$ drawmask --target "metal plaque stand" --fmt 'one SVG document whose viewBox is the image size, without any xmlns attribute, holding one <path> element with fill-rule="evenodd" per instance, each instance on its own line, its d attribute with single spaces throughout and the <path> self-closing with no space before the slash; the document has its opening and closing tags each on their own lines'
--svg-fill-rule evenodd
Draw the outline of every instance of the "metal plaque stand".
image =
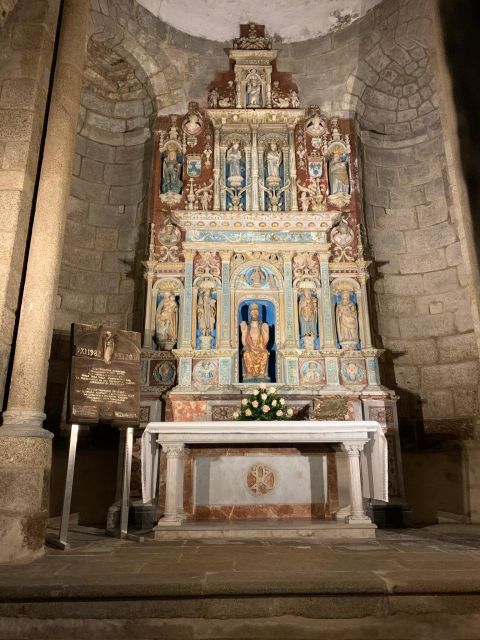
<svg viewBox="0 0 480 640">
<path fill-rule="evenodd" d="M 48 535 L 45 540 L 50 544 L 63 550 L 68 550 L 71 545 L 67 542 L 75 462 L 77 447 L 79 424 L 71 424 L 69 452 L 66 478 L 65 483 L 64 496 L 59 537 Z M 129 505 L 130 492 L 131 470 L 134 430 L 134 426 L 128 426 L 126 433 L 121 503 L 120 524 L 120 530 L 111 534 L 116 537 L 129 539 L 139 542 L 143 542 L 145 538 L 141 535 L 129 534 L 128 529 Z"/>
<path fill-rule="evenodd" d="M 49 534 L 46 538 L 47 542 L 63 550 L 67 550 L 71 547 L 67 541 L 71 502 L 73 482 L 78 436 L 79 424 L 71 424 L 70 440 L 67 471 L 65 483 L 64 495 L 62 511 L 60 532 L 58 538 Z"/>
</svg>

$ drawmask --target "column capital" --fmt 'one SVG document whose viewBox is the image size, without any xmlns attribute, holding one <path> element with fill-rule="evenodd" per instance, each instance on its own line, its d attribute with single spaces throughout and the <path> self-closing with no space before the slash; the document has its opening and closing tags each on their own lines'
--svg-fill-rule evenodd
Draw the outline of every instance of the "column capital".
<svg viewBox="0 0 480 640">
<path fill-rule="evenodd" d="M 342 451 L 346 453 L 349 456 L 358 456 L 363 449 L 366 443 L 356 443 L 342 442 L 341 447 Z"/>
<path fill-rule="evenodd" d="M 184 248 L 182 252 L 185 259 L 185 262 L 193 262 L 194 257 L 196 253 L 196 251 L 192 249 L 187 248 L 187 249 Z"/>
<path fill-rule="evenodd" d="M 222 263 L 225 262 L 230 262 L 233 252 L 233 250 L 221 250 L 218 252 L 220 255 Z"/>
<path fill-rule="evenodd" d="M 167 458 L 171 459 L 175 459 L 183 457 L 185 445 L 182 443 L 161 443 L 162 451 L 164 451 L 167 456 Z"/>
</svg>

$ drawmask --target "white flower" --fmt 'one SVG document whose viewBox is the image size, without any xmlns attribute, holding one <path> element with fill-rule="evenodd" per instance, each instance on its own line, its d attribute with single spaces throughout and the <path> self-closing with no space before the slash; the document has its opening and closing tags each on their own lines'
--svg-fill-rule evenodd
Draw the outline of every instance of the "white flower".
<svg viewBox="0 0 480 640">
<path fill-rule="evenodd" d="M 268 392 L 271 396 L 272 395 L 276 393 L 276 388 L 272 387 L 271 387 Z"/>
<path fill-rule="evenodd" d="M 282 406 L 285 405 L 285 401 L 282 397 L 279 401 Z"/>
<path fill-rule="evenodd" d="M 277 404 L 277 400 L 275 399 L 274 398 L 271 404 L 272 404 L 272 407 L 275 407 Z"/>
<path fill-rule="evenodd" d="M 245 405 L 243 406 L 247 405 L 248 401 L 245 397 L 243 400 L 242 398 L 242 405 Z"/>
<path fill-rule="evenodd" d="M 268 405 L 264 405 L 262 409 L 262 410 L 264 413 L 268 413 L 270 411 L 270 407 Z"/>
<path fill-rule="evenodd" d="M 287 415 L 290 416 L 294 415 L 293 414 L 293 409 L 289 408 L 287 411 Z"/>
<path fill-rule="evenodd" d="M 277 416 L 279 417 L 283 416 L 283 411 L 279 410 L 276 413 Z"/>
<path fill-rule="evenodd" d="M 252 406 L 255 408 L 257 408 L 259 405 L 258 400 L 257 402 L 256 400 L 252 402 Z"/>
<path fill-rule="evenodd" d="M 257 396 L 259 394 L 259 390 L 258 389 L 254 389 L 256 390 L 253 390 L 252 394 L 255 396 Z"/>
<path fill-rule="evenodd" d="M 252 414 L 252 412 L 248 407 L 245 412 L 246 417 L 247 416 L 251 416 Z"/>
<path fill-rule="evenodd" d="M 239 415 L 239 413 L 238 412 L 234 412 L 233 417 L 234 419 L 238 419 Z"/>
<path fill-rule="evenodd" d="M 265 401 L 267 399 L 267 395 L 266 393 L 262 393 L 261 395 L 261 399 Z"/>
</svg>

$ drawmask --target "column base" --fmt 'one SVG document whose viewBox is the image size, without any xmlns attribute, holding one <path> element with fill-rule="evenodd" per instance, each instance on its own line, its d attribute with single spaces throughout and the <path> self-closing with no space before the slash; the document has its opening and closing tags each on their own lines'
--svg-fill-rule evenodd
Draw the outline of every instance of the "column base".
<svg viewBox="0 0 480 640">
<path fill-rule="evenodd" d="M 350 516 L 352 515 L 345 517 L 345 522 L 350 525 L 367 524 L 371 524 L 374 526 L 371 519 L 367 516 Z"/>
<path fill-rule="evenodd" d="M 46 418 L 46 414 L 42 412 L 27 411 L 12 409 L 3 412 L 3 425 L 0 429 L 0 435 L 7 437 L 31 437 L 52 439 L 54 434 L 42 427 L 43 423 Z"/>
<path fill-rule="evenodd" d="M 164 527 L 170 527 L 181 526 L 186 518 L 179 517 L 170 519 L 166 519 L 166 517 L 162 517 L 158 522 L 158 523 L 155 528 L 154 526 L 154 531 L 160 529 Z"/>
</svg>

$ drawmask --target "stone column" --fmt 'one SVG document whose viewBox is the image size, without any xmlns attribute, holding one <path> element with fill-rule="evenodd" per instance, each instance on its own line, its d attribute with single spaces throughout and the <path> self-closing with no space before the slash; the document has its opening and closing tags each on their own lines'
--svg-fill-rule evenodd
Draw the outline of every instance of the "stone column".
<svg viewBox="0 0 480 640">
<path fill-rule="evenodd" d="M 186 248 L 184 251 L 185 264 L 184 271 L 184 290 L 182 310 L 182 316 L 181 335 L 178 342 L 179 348 L 183 349 L 192 347 L 192 311 L 193 289 L 193 261 L 195 252 Z"/>
<path fill-rule="evenodd" d="M 252 169 L 251 173 L 252 177 L 251 192 L 251 208 L 254 212 L 259 210 L 259 185 L 258 154 L 257 141 L 258 125 L 252 123 L 251 128 L 252 137 L 251 138 L 252 144 L 251 149 Z"/>
<path fill-rule="evenodd" d="M 155 326 L 152 326 L 152 297 L 153 277 L 153 273 L 149 265 L 148 270 L 146 275 L 147 287 L 146 300 L 144 329 L 143 348 L 153 349 L 153 338 L 155 331 Z"/>
<path fill-rule="evenodd" d="M 347 459 L 349 480 L 351 507 L 351 515 L 347 518 L 350 524 L 370 522 L 370 518 L 366 515 L 363 506 L 362 490 L 360 470 L 360 452 L 364 445 L 356 444 L 342 444 L 342 449 L 347 455 Z"/>
<path fill-rule="evenodd" d="M 290 174 L 291 185 L 290 190 L 291 195 L 290 200 L 290 207 L 291 211 L 298 211 L 297 192 L 297 173 L 296 169 L 295 146 L 294 129 L 294 125 L 288 125 L 289 158 Z"/>
<path fill-rule="evenodd" d="M 184 444 L 166 444 L 161 446 L 166 455 L 167 459 L 165 491 L 166 489 L 164 517 L 159 521 L 159 525 L 177 526 L 182 523 L 181 511 L 178 504 L 179 496 L 179 489 L 182 483 L 178 480 L 183 474 L 183 466 Z"/>
<path fill-rule="evenodd" d="M 286 332 L 285 337 L 285 348 L 293 348 L 298 346 L 295 336 L 295 323 L 297 322 L 297 318 L 294 314 L 294 301 L 293 299 L 294 293 L 292 285 L 292 264 L 293 252 L 284 252 L 283 256 L 284 260 L 283 274 L 284 276 L 284 290 L 285 312 L 285 328 Z"/>
<path fill-rule="evenodd" d="M 328 260 L 329 258 L 328 249 L 329 245 L 326 245 L 327 249 L 325 252 L 318 253 L 318 257 L 320 262 L 320 271 L 322 294 L 322 308 L 324 345 L 323 346 L 331 349 L 336 347 L 336 336 L 333 318 L 333 308 L 331 294 L 329 268 Z"/>
<path fill-rule="evenodd" d="M 225 250 L 227 251 L 220 251 L 221 260 L 222 264 L 221 269 L 222 280 L 221 301 L 221 312 L 220 316 L 221 320 L 219 327 L 219 348 L 230 348 L 230 339 L 231 335 L 230 318 L 231 313 L 230 302 L 230 267 L 231 251 Z"/>
<path fill-rule="evenodd" d="M 39 185 L 23 295 L 7 411 L 3 415 L 3 426 L 0 430 L 0 448 L 3 452 L 0 467 L 2 494 L 0 509 L 4 511 L 2 520 L 0 561 L 28 561 L 43 554 L 44 533 L 46 521 L 52 434 L 41 427 L 45 418 L 44 410 L 48 365 L 52 338 L 55 306 L 63 247 L 67 208 L 66 203 L 69 194 L 87 35 L 87 22 L 90 6 L 89 0 L 65 0 Z M 6 467 L 17 466 L 15 472 Z"/>
<path fill-rule="evenodd" d="M 363 349 L 372 347 L 371 331 L 370 326 L 370 321 L 368 303 L 367 287 L 366 284 L 368 276 L 365 269 L 360 270 L 359 281 L 361 288 L 361 299 L 359 302 L 359 312 L 361 313 L 363 329 L 362 344 Z"/>
<path fill-rule="evenodd" d="M 213 171 L 214 179 L 214 187 L 213 206 L 213 210 L 217 211 L 220 210 L 220 131 L 218 127 L 214 125 L 214 167 Z"/>
</svg>

